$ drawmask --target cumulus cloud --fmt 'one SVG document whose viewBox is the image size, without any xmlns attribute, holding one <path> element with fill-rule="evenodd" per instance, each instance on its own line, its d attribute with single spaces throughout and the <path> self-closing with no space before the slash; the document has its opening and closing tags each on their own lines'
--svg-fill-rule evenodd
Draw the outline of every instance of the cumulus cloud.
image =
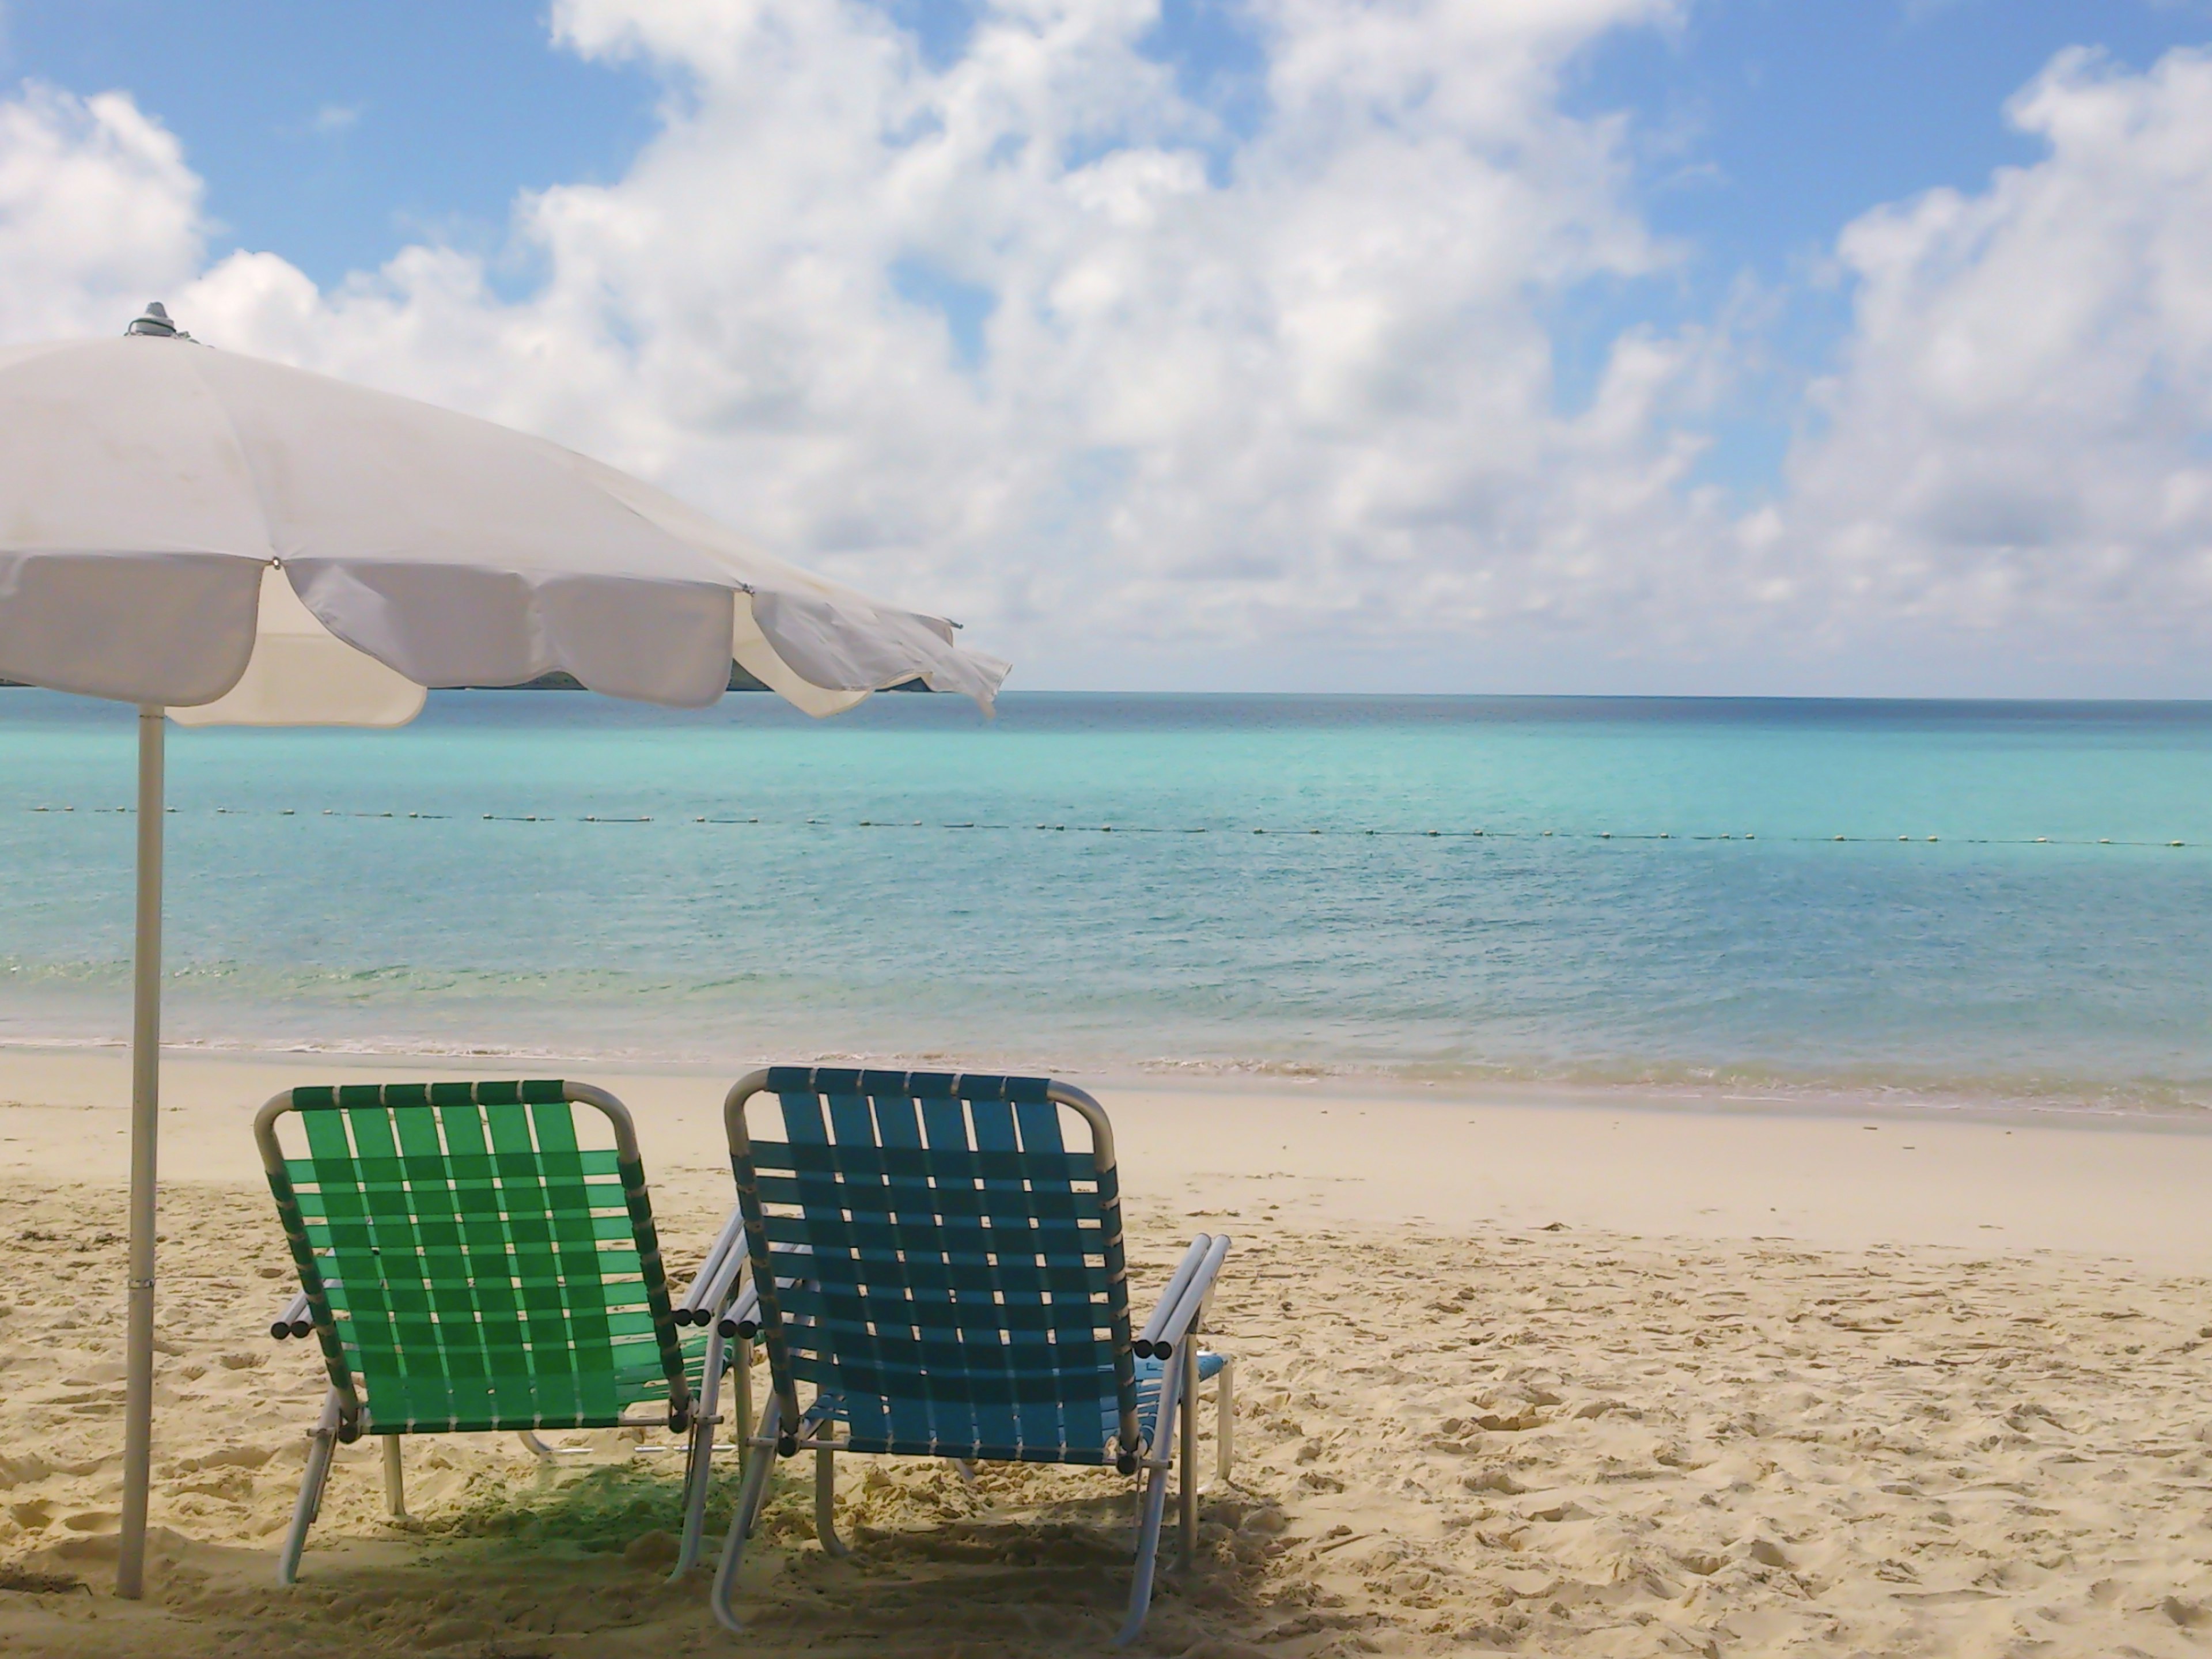
<svg viewBox="0 0 2212 1659">
<path fill-rule="evenodd" d="M 477 256 L 427 244 L 325 290 L 272 251 L 205 261 L 199 187 L 171 137 L 121 94 L 86 100 L 35 88 L 0 108 L 0 337 L 107 329 L 157 290 L 202 337 L 404 391 L 544 433 L 652 477 L 790 555 L 924 608 L 956 614 L 1041 682 L 1735 689 L 1973 689 L 1957 641 L 2031 640 L 2053 661 L 2139 660 L 2146 628 L 2181 659 L 2208 627 L 2212 68 L 2185 53 L 2139 76 L 2069 55 L 2021 95 L 2011 112 L 2051 153 L 1973 195 L 1943 192 L 1869 213 L 1838 241 L 1856 318 L 1772 499 L 1746 513 L 1695 480 L 1711 415 L 1745 357 L 1729 322 L 1622 331 L 1587 388 L 1563 386 L 1548 319 L 1577 291 L 1663 279 L 1678 257 L 1641 217 L 1624 118 L 1565 113 L 1561 82 L 1577 55 L 1609 31 L 1672 24 L 1676 0 L 1248 0 L 1260 95 L 1217 106 L 1157 54 L 1158 0 L 988 0 L 955 51 L 937 55 L 864 0 L 560 0 L 551 19 L 565 50 L 650 65 L 666 84 L 661 130 L 617 183 L 551 188 L 517 202 L 512 241 L 543 276 L 521 298 L 502 297 Z M 1902 680 L 1850 680 L 1872 641 L 1921 641 Z"/>
<path fill-rule="evenodd" d="M 2202 649 L 2212 630 L 2212 55 L 2179 51 L 2139 76 L 2079 50 L 2064 54 L 2010 104 L 2010 118 L 2050 146 L 2046 160 L 2002 173 L 1978 195 L 1942 191 L 1865 216 L 1843 233 L 1838 252 L 1855 284 L 1855 326 L 1838 373 L 1814 389 L 1819 425 L 1791 459 L 1785 523 L 1811 562 L 1850 607 L 2011 636 L 2093 657 Z"/>
<path fill-rule="evenodd" d="M 34 83 L 15 100 L 0 102 L 0 326 L 10 340 L 115 331 L 152 293 L 180 288 L 198 274 L 204 260 L 199 181 L 187 167 L 176 139 L 120 93 L 84 98 Z"/>
</svg>

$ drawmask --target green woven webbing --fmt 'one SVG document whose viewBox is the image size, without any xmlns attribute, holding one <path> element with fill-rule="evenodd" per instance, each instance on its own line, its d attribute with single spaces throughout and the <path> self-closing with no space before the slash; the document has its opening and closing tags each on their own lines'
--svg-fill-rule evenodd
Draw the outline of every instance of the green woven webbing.
<svg viewBox="0 0 2212 1659">
<path fill-rule="evenodd" d="M 270 1180 L 335 1383 L 366 1405 L 372 1432 L 612 1426 L 630 1406 L 654 1401 L 686 1417 L 697 1356 L 686 1354 L 674 1325 L 641 1170 L 611 1147 L 585 1146 L 560 1082 L 364 1086 L 294 1091 L 308 1155 L 288 1159 Z"/>
</svg>

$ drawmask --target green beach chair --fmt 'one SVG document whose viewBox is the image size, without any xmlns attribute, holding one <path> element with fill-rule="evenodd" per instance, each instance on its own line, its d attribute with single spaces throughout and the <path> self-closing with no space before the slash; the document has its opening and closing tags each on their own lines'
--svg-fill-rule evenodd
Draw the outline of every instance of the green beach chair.
<svg viewBox="0 0 2212 1659">
<path fill-rule="evenodd" d="M 816 1453 L 816 1531 L 830 1553 L 845 1553 L 834 1529 L 834 1455 L 845 1452 L 1110 1467 L 1142 1480 L 1134 1583 L 1119 1644 L 1133 1641 L 1146 1616 L 1179 1425 L 1182 1534 L 1186 1562 L 1194 1548 L 1197 1509 L 1195 1392 L 1201 1379 L 1219 1379 L 1221 1474 L 1228 1477 L 1233 1398 L 1227 1358 L 1200 1351 L 1196 1335 L 1231 1240 L 1202 1234 L 1192 1243 L 1143 1331 L 1133 1334 L 1112 1133 L 1103 1109 L 1084 1091 L 1042 1079 L 777 1066 L 746 1076 L 726 1096 L 726 1124 L 752 1274 L 722 1328 L 765 1345 L 772 1377 L 712 1595 L 718 1620 L 739 1631 L 733 1603 L 742 1553 L 778 1456 Z"/>
<path fill-rule="evenodd" d="M 404 1516 L 400 1437 L 422 1433 L 514 1431 L 548 1457 L 539 1431 L 609 1428 L 655 1421 L 690 1438 L 678 1577 L 697 1559 L 726 1342 L 719 1318 L 738 1294 L 746 1257 L 740 1213 L 733 1210 L 684 1301 L 671 1301 L 630 1115 L 612 1094 L 574 1082 L 530 1081 L 297 1087 L 271 1098 L 258 1115 L 254 1130 L 301 1287 L 270 1328 L 273 1336 L 318 1339 L 330 1383 L 278 1571 L 279 1584 L 291 1584 L 339 1442 L 382 1437 L 388 1509 Z M 306 1156 L 287 1156 L 279 1129 L 295 1117 Z"/>
</svg>

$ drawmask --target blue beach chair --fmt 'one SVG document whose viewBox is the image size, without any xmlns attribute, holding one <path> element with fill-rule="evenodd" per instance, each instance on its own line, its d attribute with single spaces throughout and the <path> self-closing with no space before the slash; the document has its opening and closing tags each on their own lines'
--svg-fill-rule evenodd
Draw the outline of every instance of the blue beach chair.
<svg viewBox="0 0 2212 1659">
<path fill-rule="evenodd" d="M 1231 1240 L 1201 1234 L 1193 1242 L 1142 1332 L 1132 1331 L 1112 1133 L 1103 1109 L 1084 1091 L 1041 1079 L 778 1066 L 746 1076 L 726 1096 L 726 1124 L 751 1266 L 750 1282 L 724 1328 L 766 1346 L 771 1378 L 712 1596 L 718 1620 L 739 1631 L 733 1602 L 742 1553 L 777 1458 L 815 1451 L 817 1535 L 830 1554 L 845 1553 L 833 1528 L 836 1452 L 1111 1467 L 1143 1480 L 1133 1589 L 1118 1644 L 1135 1639 L 1147 1612 L 1179 1425 L 1182 1547 L 1188 1562 L 1196 1531 L 1195 1392 L 1201 1379 L 1219 1379 L 1222 1472 L 1227 1476 L 1233 1398 L 1227 1358 L 1200 1351 L 1196 1335 Z"/>
</svg>

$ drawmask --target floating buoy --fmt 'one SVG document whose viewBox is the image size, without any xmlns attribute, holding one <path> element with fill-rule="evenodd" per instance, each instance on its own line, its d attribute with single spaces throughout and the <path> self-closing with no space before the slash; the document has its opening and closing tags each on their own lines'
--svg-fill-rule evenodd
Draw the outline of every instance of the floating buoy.
<svg viewBox="0 0 2212 1659">
<path fill-rule="evenodd" d="M 1937 836 L 1930 835 L 1926 839 L 1930 843 L 1935 843 L 1938 842 L 1939 838 Z"/>
<path fill-rule="evenodd" d="M 1900 835 L 1898 838 L 1899 842 L 1906 842 L 1910 839 L 1908 836 Z"/>
<path fill-rule="evenodd" d="M 2175 840 L 2169 842 L 2168 845 L 2172 848 L 2182 848 L 2185 843 L 2180 840 Z"/>
<path fill-rule="evenodd" d="M 1599 838 L 1603 839 L 1608 839 L 1612 838 L 1612 832 L 1599 832 Z"/>
<path fill-rule="evenodd" d="M 2034 839 L 2036 844 L 2047 844 L 2049 838 L 2046 836 L 2039 836 Z"/>
<path fill-rule="evenodd" d="M 1843 835 L 1839 834 L 1833 836 L 1833 841 L 1839 842 L 1844 842 L 1847 838 Z"/>
<path fill-rule="evenodd" d="M 1553 836 L 1555 832 L 1548 829 L 1541 832 L 1544 837 L 1550 837 Z"/>
</svg>

